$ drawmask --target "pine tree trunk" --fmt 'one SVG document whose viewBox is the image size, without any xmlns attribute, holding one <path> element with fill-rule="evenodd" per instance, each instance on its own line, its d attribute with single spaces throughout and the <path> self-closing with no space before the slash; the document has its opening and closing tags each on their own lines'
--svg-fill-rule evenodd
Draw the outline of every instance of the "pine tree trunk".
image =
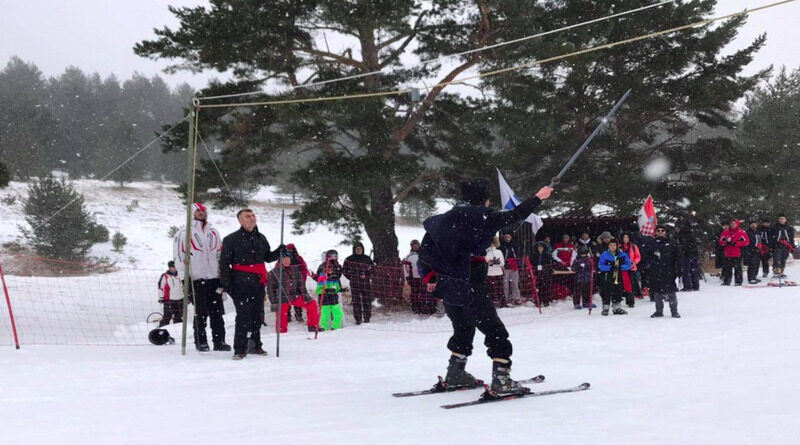
<svg viewBox="0 0 800 445">
<path fill-rule="evenodd" d="M 370 221 L 365 224 L 365 230 L 369 238 L 373 245 L 374 255 L 374 261 L 378 264 L 387 265 L 396 263 L 398 258 L 398 241 L 395 231 L 395 217 L 393 201 L 393 196 L 391 188 L 388 184 L 384 184 L 377 189 L 371 192 L 371 216 Z"/>
</svg>

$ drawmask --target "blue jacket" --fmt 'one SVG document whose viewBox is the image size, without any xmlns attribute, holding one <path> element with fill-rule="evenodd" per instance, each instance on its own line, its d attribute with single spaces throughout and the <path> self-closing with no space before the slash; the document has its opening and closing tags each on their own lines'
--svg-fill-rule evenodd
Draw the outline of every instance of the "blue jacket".
<svg viewBox="0 0 800 445">
<path fill-rule="evenodd" d="M 614 270 L 617 261 L 619 261 L 619 270 L 624 271 L 630 271 L 632 264 L 628 256 L 625 252 L 618 250 L 616 257 L 608 250 L 603 252 L 598 261 L 598 269 L 602 272 L 610 272 Z"/>
</svg>

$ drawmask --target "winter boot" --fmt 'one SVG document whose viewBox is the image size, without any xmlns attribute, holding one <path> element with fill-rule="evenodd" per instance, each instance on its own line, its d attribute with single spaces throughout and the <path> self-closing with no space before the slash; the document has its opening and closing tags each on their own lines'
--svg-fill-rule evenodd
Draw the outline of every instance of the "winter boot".
<svg viewBox="0 0 800 445">
<path fill-rule="evenodd" d="M 678 312 L 674 312 L 671 314 L 672 318 L 681 318 L 680 314 Z"/>
<path fill-rule="evenodd" d="M 604 316 L 607 316 L 609 313 L 609 305 L 604 304 L 603 307 L 601 314 Z"/>
<path fill-rule="evenodd" d="M 227 344 L 224 342 L 220 342 L 218 343 L 214 343 L 213 351 L 231 351 L 231 346 Z"/>
<path fill-rule="evenodd" d="M 481 382 L 469 373 L 464 370 L 467 362 L 467 357 L 460 357 L 452 354 L 448 364 L 445 382 L 448 388 L 467 387 L 473 387 L 482 384 Z"/>
<path fill-rule="evenodd" d="M 261 347 L 256 347 L 252 351 L 248 352 L 251 354 L 265 356 L 267 355 L 267 352 Z"/>
<path fill-rule="evenodd" d="M 208 352 L 210 349 L 208 344 L 198 344 L 200 345 L 196 345 L 196 349 L 201 352 Z"/>
<path fill-rule="evenodd" d="M 659 318 L 663 317 L 663 313 L 661 312 L 655 312 L 649 317 L 652 318 Z"/>
<path fill-rule="evenodd" d="M 492 382 L 490 387 L 492 392 L 496 395 L 504 396 L 529 392 L 529 389 L 521 385 L 510 377 L 511 365 L 510 359 L 506 364 L 497 360 L 493 361 Z"/>
<path fill-rule="evenodd" d="M 242 353 L 237 353 L 239 354 L 234 354 L 232 358 L 234 360 L 241 360 L 245 358 L 246 356 L 246 354 Z"/>
<path fill-rule="evenodd" d="M 302 312 L 302 308 L 298 307 L 294 307 L 295 311 L 294 316 L 295 314 L 295 320 L 298 322 L 304 322 L 304 320 Z"/>
</svg>

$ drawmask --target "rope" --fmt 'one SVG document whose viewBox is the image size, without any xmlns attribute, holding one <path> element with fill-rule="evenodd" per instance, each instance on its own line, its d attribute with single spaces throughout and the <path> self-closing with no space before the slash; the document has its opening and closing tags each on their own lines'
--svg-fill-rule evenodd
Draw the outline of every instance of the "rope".
<svg viewBox="0 0 800 445">
<path fill-rule="evenodd" d="M 108 173 L 99 179 L 101 182 L 105 180 L 154 144 L 162 138 L 170 133 L 181 124 L 188 119 L 188 116 L 182 119 L 177 123 L 166 131 L 151 141 Z M 32 229 L 34 231 L 46 224 L 52 219 L 72 204 L 81 198 L 80 195 L 68 202 L 43 221 Z"/>
<path fill-rule="evenodd" d="M 204 140 L 199 134 L 198 130 L 198 136 L 202 144 L 218 174 L 230 196 L 237 204 L 243 204 L 233 193 L 231 190 L 213 157 Z"/>
<path fill-rule="evenodd" d="M 658 3 L 614 14 L 600 18 L 594 19 L 548 31 L 543 32 L 519 38 L 512 40 L 448 55 L 444 55 L 414 63 L 410 67 L 424 66 L 432 63 L 488 50 L 521 42 L 569 30 L 604 21 L 624 16 L 676 2 L 678 0 L 667 0 Z M 293 90 L 346 81 L 381 74 L 386 70 L 382 69 L 374 71 L 322 81 L 299 85 L 291 86 Z M 201 100 L 206 100 L 239 97 L 264 94 L 264 91 L 253 91 L 251 92 L 241 93 L 204 97 L 198 98 Z"/>
<path fill-rule="evenodd" d="M 458 84 L 463 84 L 471 80 L 479 79 L 527 68 L 572 57 L 577 56 L 653 38 L 701 26 L 736 17 L 749 15 L 757 12 L 794 2 L 798 0 L 784 0 L 752 9 L 724 15 L 692 23 L 627 39 L 600 45 L 544 59 L 487 72 L 464 78 L 436 84 L 430 87 L 421 88 L 426 90 Z M 396 96 L 410 93 L 412 88 L 379 92 L 299 99 L 291 99 L 268 101 L 236 103 L 224 103 L 203 105 L 202 108 L 223 108 L 251 106 L 266 106 L 348 100 L 379 97 Z"/>
</svg>

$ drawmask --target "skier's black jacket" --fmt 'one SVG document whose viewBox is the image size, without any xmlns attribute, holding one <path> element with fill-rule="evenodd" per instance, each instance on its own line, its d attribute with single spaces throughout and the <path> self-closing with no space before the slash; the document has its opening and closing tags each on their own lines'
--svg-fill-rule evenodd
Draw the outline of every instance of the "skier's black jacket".
<svg viewBox="0 0 800 445">
<path fill-rule="evenodd" d="M 677 287 L 675 283 L 676 278 L 681 274 L 682 268 L 682 259 L 678 245 L 674 239 L 657 237 L 651 243 L 650 247 L 643 256 L 642 266 L 646 273 L 647 285 L 651 292 L 656 292 L 660 293 L 677 291 Z"/>
<path fill-rule="evenodd" d="M 265 236 L 258 231 L 258 226 L 251 233 L 242 228 L 230 234 L 223 239 L 221 255 L 219 261 L 219 266 L 221 286 L 225 289 L 234 291 L 238 288 L 244 287 L 248 288 L 259 287 L 264 288 L 259 275 L 255 273 L 235 271 L 231 268 L 233 264 L 250 265 L 278 260 L 280 253 L 280 247 L 274 251 L 270 251 L 270 246 Z"/>
<path fill-rule="evenodd" d="M 552 254 L 547 252 L 546 246 L 544 242 L 539 241 L 535 243 L 533 248 L 534 250 L 530 256 L 530 260 L 532 265 L 535 270 L 537 266 L 546 266 L 552 264 L 553 262 Z M 545 247 L 541 254 L 539 253 L 538 248 L 539 245 Z"/>
<path fill-rule="evenodd" d="M 695 236 L 693 224 L 690 218 L 686 218 L 681 223 L 679 227 L 679 231 L 677 236 L 682 255 L 685 257 L 696 257 L 699 255 L 698 244 L 697 240 Z"/>
<path fill-rule="evenodd" d="M 368 254 L 356 254 L 355 251 L 357 247 L 361 247 L 363 253 L 363 244 L 359 243 L 355 243 L 353 246 L 353 253 L 345 259 L 342 273 L 351 283 L 351 285 L 361 285 L 368 284 L 369 278 L 373 275 L 374 271 L 373 267 L 375 264 Z"/>
<path fill-rule="evenodd" d="M 426 231 L 420 247 L 420 267 L 427 280 L 432 272 L 437 272 L 437 285 L 434 295 L 443 299 L 445 303 L 457 306 L 464 306 L 471 303 L 476 294 L 486 292 L 487 262 L 480 260 L 474 262 L 472 257 L 484 257 L 493 237 L 500 229 L 525 219 L 542 203 L 538 197 L 533 197 L 523 202 L 513 210 L 501 212 L 494 211 L 488 207 L 459 203 L 446 213 L 429 217 L 423 224 Z"/>
<path fill-rule="evenodd" d="M 792 247 L 791 251 L 794 247 L 794 236 L 795 232 L 793 227 L 788 224 L 781 224 L 776 222 L 771 232 L 771 246 L 773 249 L 780 248 L 789 248 L 780 241 L 787 241 Z"/>
</svg>

